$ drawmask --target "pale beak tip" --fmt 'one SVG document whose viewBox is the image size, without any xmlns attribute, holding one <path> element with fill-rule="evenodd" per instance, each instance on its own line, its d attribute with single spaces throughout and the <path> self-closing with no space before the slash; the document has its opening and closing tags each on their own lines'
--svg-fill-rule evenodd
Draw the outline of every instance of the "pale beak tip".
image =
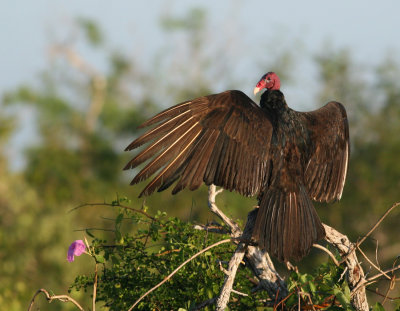
<svg viewBox="0 0 400 311">
<path fill-rule="evenodd" d="M 255 87 L 253 93 L 254 91 L 254 95 L 256 95 L 260 90 L 260 88 L 259 87 Z"/>
</svg>

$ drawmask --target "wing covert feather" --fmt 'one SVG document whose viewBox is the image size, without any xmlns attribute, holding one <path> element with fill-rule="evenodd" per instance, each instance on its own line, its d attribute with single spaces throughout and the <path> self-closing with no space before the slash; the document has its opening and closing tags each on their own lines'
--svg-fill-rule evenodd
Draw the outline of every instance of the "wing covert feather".
<svg viewBox="0 0 400 311">
<path fill-rule="evenodd" d="M 146 187 L 141 194 L 149 195 L 156 190 L 161 191 L 169 187 L 173 182 L 177 181 L 173 194 L 187 187 L 192 190 L 197 189 L 203 181 L 208 185 L 212 183 L 248 196 L 257 194 L 263 185 L 268 165 L 269 150 L 272 131 L 272 126 L 264 111 L 246 95 L 240 91 L 234 90 L 202 97 L 176 105 L 160 113 L 143 123 L 140 127 L 155 126 L 130 144 L 125 150 L 131 150 L 147 144 L 142 151 L 127 164 L 124 169 L 134 168 L 147 161 L 147 165 L 136 175 L 130 184 L 135 184 L 148 178 L 157 172 L 156 176 Z"/>
</svg>

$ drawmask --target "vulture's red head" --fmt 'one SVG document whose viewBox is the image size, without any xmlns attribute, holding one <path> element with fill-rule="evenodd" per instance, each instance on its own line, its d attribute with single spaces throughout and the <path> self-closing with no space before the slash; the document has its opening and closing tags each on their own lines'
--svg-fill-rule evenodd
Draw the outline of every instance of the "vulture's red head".
<svg viewBox="0 0 400 311">
<path fill-rule="evenodd" d="M 280 88 L 280 80 L 276 73 L 272 72 L 269 72 L 262 76 L 262 77 L 254 89 L 254 95 L 258 93 L 261 90 L 265 88 L 271 90 L 279 90 Z"/>
</svg>

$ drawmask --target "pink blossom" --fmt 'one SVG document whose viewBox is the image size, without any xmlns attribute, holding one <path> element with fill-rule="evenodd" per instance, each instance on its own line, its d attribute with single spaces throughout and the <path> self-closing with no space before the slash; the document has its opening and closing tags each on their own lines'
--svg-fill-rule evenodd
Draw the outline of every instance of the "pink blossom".
<svg viewBox="0 0 400 311">
<path fill-rule="evenodd" d="M 69 247 L 68 252 L 67 259 L 69 262 L 73 262 L 74 260 L 74 256 L 80 256 L 86 249 L 86 247 L 83 241 L 81 240 L 75 240 Z"/>
</svg>

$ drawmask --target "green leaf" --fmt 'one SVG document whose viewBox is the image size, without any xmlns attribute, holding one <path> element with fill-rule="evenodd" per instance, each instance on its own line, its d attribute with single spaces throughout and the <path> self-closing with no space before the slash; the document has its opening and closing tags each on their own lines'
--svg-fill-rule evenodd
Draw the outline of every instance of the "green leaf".
<svg viewBox="0 0 400 311">
<path fill-rule="evenodd" d="M 120 224 L 122 221 L 124 216 L 123 213 L 119 213 L 115 221 L 116 225 L 116 226 Z"/>
<path fill-rule="evenodd" d="M 334 288 L 333 291 L 334 294 L 338 300 L 341 304 L 343 308 L 347 309 L 351 309 L 350 306 L 350 297 L 346 295 L 338 288 Z"/>
<path fill-rule="evenodd" d="M 385 311 L 385 310 L 381 303 L 377 302 L 372 308 L 372 311 Z"/>
<path fill-rule="evenodd" d="M 313 283 L 315 282 L 309 281 L 309 283 L 308 283 L 311 293 L 315 293 L 317 289 L 315 284 Z"/>
<path fill-rule="evenodd" d="M 103 263 L 105 262 L 105 258 L 101 255 L 94 255 L 95 257 L 96 262 L 99 263 Z"/>
<path fill-rule="evenodd" d="M 119 244 L 123 244 L 124 242 L 124 238 L 122 236 L 121 232 L 118 230 L 116 230 L 115 233 L 115 241 L 119 243 Z"/>
</svg>

